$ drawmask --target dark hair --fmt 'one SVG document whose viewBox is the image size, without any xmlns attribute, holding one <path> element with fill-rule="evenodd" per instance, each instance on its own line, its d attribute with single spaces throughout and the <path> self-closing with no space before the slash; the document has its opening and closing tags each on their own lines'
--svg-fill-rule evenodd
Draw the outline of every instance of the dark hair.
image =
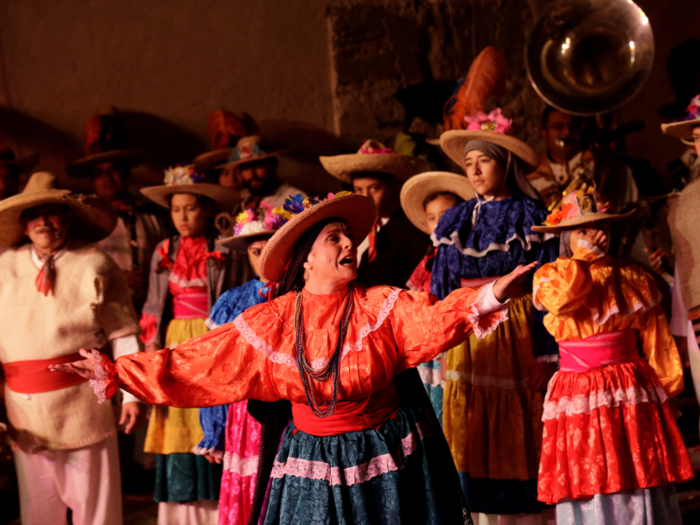
<svg viewBox="0 0 700 525">
<path fill-rule="evenodd" d="M 541 118 L 541 128 L 543 129 L 547 129 L 548 125 L 549 115 L 553 112 L 558 110 L 550 105 L 546 105 Z"/>
<path fill-rule="evenodd" d="M 372 178 L 380 180 L 386 183 L 392 182 L 393 177 L 391 174 L 380 172 L 370 171 L 365 172 L 355 172 L 350 175 L 352 181 L 353 180 L 363 178 Z"/>
<path fill-rule="evenodd" d="M 293 291 L 301 291 L 305 285 L 304 274 L 304 264 L 307 260 L 314 243 L 325 226 L 334 222 L 343 221 L 341 218 L 329 218 L 317 223 L 304 232 L 294 246 L 288 267 L 284 273 L 278 284 L 276 296 L 279 297 Z"/>
<path fill-rule="evenodd" d="M 423 201 L 422 206 L 424 211 L 429 203 L 441 197 L 451 197 L 455 199 L 455 205 L 462 203 L 464 199 L 458 195 L 452 192 L 448 191 L 439 191 L 429 194 Z"/>
</svg>

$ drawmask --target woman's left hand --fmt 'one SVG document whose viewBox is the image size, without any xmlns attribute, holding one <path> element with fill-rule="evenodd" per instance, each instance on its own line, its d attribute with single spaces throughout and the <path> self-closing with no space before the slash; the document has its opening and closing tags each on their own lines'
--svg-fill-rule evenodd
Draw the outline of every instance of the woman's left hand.
<svg viewBox="0 0 700 525">
<path fill-rule="evenodd" d="M 94 369 L 95 363 L 93 354 L 89 351 L 81 349 L 79 353 L 86 359 L 70 363 L 49 365 L 49 369 L 52 371 L 63 371 L 77 374 L 86 379 L 96 379 L 96 375 Z"/>
<path fill-rule="evenodd" d="M 534 262 L 527 265 L 519 265 L 510 273 L 500 278 L 494 283 L 493 290 L 495 296 L 498 301 L 502 302 L 509 298 L 512 293 L 529 273 L 537 266 L 538 262 Z"/>
</svg>

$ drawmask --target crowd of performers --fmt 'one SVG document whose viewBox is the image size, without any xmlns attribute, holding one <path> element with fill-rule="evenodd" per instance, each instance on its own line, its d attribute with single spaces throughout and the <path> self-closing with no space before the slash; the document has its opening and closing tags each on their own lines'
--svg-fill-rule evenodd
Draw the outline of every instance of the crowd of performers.
<svg viewBox="0 0 700 525">
<path fill-rule="evenodd" d="M 495 525 L 568 524 L 681 524 L 675 486 L 694 477 L 670 399 L 683 389 L 683 368 L 655 279 L 637 265 L 612 255 L 621 224 L 635 212 L 620 213 L 640 196 L 630 166 L 613 155 L 575 149 L 582 120 L 548 107 L 541 132 L 548 148 L 541 156 L 512 134 L 511 121 L 498 110 L 464 117 L 462 128 L 443 132 L 432 155 L 450 159 L 460 172 L 435 171 L 424 156 L 403 154 L 370 139 L 356 153 L 319 158 L 324 169 L 352 190 L 311 198 L 276 176 L 278 151 L 261 137 L 252 119 L 218 111 L 210 116 L 213 150 L 165 172 L 164 184 L 141 189 L 150 204 L 139 204 L 126 190 L 131 169 L 146 160 L 144 152 L 114 147 L 114 115 L 99 115 L 88 123 L 88 155 L 66 168 L 71 175 L 91 177 L 96 195 L 80 195 L 58 188 L 55 175 L 37 171 L 19 193 L 16 177 L 36 164 L 36 157 L 18 159 L 6 148 L 0 163 L 4 193 L 0 211 L 0 357 L 5 377 L 3 438 L 10 439 L 18 480 L 23 524 L 63 524 L 69 508 L 73 525 L 123 523 L 117 428 L 133 433 L 144 421 L 150 404 L 144 451 L 155 455 L 155 491 L 159 524 L 426 523 Z M 694 264 L 698 183 L 691 181 L 676 200 L 668 219 L 677 250 L 648 249 L 652 267 L 671 282 L 680 321 L 673 333 L 688 336 L 690 365 L 699 369 L 700 280 Z M 663 128 L 693 148 L 700 144 L 700 96 L 681 120 Z"/>
</svg>

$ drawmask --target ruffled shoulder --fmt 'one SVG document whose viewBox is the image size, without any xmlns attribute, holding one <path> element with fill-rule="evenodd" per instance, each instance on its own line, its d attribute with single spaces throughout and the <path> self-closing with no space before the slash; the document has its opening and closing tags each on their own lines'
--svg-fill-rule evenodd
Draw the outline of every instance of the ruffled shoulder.
<svg viewBox="0 0 700 525">
<path fill-rule="evenodd" d="M 634 315 L 643 315 L 661 303 L 662 296 L 651 276 L 641 268 L 633 264 L 623 264 L 607 267 L 611 270 L 607 273 L 606 278 L 598 282 L 598 292 L 602 293 L 603 297 L 595 297 L 600 294 L 591 294 L 585 305 L 591 311 L 593 320 L 597 325 L 603 325 L 612 315 L 622 318 Z"/>
<path fill-rule="evenodd" d="M 241 313 L 251 307 L 263 302 L 266 299 L 260 296 L 259 291 L 265 285 L 260 280 L 254 279 L 240 286 L 228 290 L 223 294 L 219 298 L 213 306 L 210 316 L 210 320 L 214 326 L 219 326 L 226 323 L 231 322 Z"/>
<path fill-rule="evenodd" d="M 491 251 L 508 251 L 510 243 L 519 242 L 523 250 L 528 251 L 536 244 L 544 242 L 554 237 L 550 234 L 541 234 L 533 231 L 532 226 L 541 224 L 547 216 L 547 211 L 539 202 L 517 191 L 510 197 L 501 201 L 478 202 L 477 199 L 471 199 L 452 208 L 443 215 L 432 237 L 435 246 L 445 245 L 455 246 L 462 254 L 481 258 Z M 472 220 L 476 214 L 476 223 L 472 227 Z"/>
</svg>

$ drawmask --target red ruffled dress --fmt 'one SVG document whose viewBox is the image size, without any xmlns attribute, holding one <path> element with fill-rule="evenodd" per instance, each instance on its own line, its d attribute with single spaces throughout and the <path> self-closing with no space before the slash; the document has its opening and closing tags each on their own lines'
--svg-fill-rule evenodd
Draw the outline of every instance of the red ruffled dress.
<svg viewBox="0 0 700 525">
<path fill-rule="evenodd" d="M 560 370 L 550 381 L 543 413 L 544 430 L 538 485 L 538 499 L 552 505 L 567 500 L 589 500 L 593 497 L 684 482 L 694 477 L 690 461 L 675 420 L 675 410 L 669 402 L 669 396 L 676 396 L 684 388 L 681 362 L 660 303 L 660 294 L 650 276 L 636 266 L 614 264 L 609 257 L 587 242 L 581 242 L 572 258 L 561 258 L 544 266 L 535 274 L 533 298 L 536 308 L 550 312 L 545 316 L 545 326 L 560 345 Z"/>
</svg>

